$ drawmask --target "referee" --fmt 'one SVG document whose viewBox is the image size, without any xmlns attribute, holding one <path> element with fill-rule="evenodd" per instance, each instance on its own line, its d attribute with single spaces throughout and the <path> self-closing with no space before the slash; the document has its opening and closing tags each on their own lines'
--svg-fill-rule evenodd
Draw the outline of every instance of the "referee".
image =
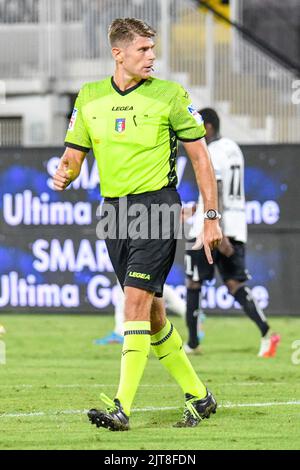
<svg viewBox="0 0 300 470">
<path fill-rule="evenodd" d="M 177 139 L 182 141 L 192 163 L 199 188 L 203 196 L 207 217 L 205 221 L 203 243 L 208 262 L 213 263 L 211 250 L 220 243 L 222 236 L 218 221 L 216 181 L 204 138 L 205 130 L 201 116 L 195 110 L 186 91 L 177 83 L 151 77 L 155 58 L 154 49 L 155 30 L 142 21 L 134 18 L 114 19 L 109 28 L 109 39 L 116 68 L 113 76 L 97 82 L 84 85 L 77 98 L 65 140 L 66 149 L 54 177 L 54 188 L 59 191 L 63 190 L 80 174 L 81 166 L 87 153 L 92 148 L 97 161 L 101 185 L 101 192 L 105 199 L 104 212 L 114 214 L 114 220 L 109 220 L 115 230 L 110 230 L 106 243 L 114 269 L 125 294 L 125 313 L 124 336 L 119 387 L 113 401 L 102 393 L 101 399 L 107 406 L 106 410 L 92 409 L 87 413 L 90 421 L 98 427 L 104 427 L 118 432 L 129 429 L 130 410 L 145 367 L 151 346 L 154 353 L 179 385 L 185 396 L 184 416 L 175 426 L 182 427 L 195 426 L 204 418 L 215 412 L 217 405 L 213 396 L 197 376 L 182 347 L 182 341 L 177 331 L 167 318 L 162 298 L 164 284 L 173 262 L 176 248 L 176 234 L 180 213 L 180 199 L 176 189 L 177 180 L 176 169 Z M 133 212 L 137 206 L 141 208 L 141 218 L 145 229 L 140 237 L 133 231 L 134 223 Z M 161 207 L 172 209 L 176 208 L 167 228 L 164 217 L 153 218 Z M 125 201 L 127 226 L 124 237 L 124 208 Z M 200 233 L 195 247 L 203 240 Z M 153 231 L 158 229 L 158 236 L 153 236 Z"/>
</svg>

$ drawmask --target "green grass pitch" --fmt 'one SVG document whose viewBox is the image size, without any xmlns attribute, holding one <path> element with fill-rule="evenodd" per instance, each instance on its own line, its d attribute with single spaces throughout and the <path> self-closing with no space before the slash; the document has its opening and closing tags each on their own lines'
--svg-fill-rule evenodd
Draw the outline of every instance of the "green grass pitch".
<svg viewBox="0 0 300 470">
<path fill-rule="evenodd" d="M 292 363 L 292 343 L 300 337 L 300 318 L 271 318 L 272 329 L 281 333 L 282 338 L 277 357 L 270 359 L 257 359 L 259 336 L 254 325 L 247 318 L 209 318 L 205 324 L 205 336 L 202 355 L 191 359 L 199 375 L 216 396 L 219 406 L 217 413 L 208 420 L 202 421 L 197 428 L 179 429 L 171 427 L 181 416 L 183 401 L 182 393 L 157 360 L 151 355 L 134 403 L 130 432 L 116 433 L 90 426 L 84 410 L 100 405 L 99 396 L 101 391 L 113 398 L 118 383 L 121 345 L 103 346 L 93 346 L 93 339 L 105 334 L 113 328 L 112 316 L 0 315 L 0 323 L 5 325 L 7 332 L 0 340 L 6 345 L 6 364 L 0 366 L 0 449 L 79 449 L 132 450 L 257 449 L 300 449 L 300 366 Z M 173 322 L 185 338 L 186 332 L 183 320 L 172 316 Z"/>
</svg>

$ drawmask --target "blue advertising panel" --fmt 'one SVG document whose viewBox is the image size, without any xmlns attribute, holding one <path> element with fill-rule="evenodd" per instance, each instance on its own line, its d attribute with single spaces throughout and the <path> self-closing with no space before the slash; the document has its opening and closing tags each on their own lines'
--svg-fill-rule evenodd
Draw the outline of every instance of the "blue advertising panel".
<svg viewBox="0 0 300 470">
<path fill-rule="evenodd" d="M 116 281 L 104 241 L 97 238 L 97 210 L 101 201 L 97 168 L 93 156 L 89 155 L 84 164 L 80 176 L 66 192 L 55 192 L 52 188 L 51 180 L 63 149 L 0 149 L 0 311 L 101 313 L 112 311 L 116 293 Z M 297 209 L 300 193 L 298 178 L 300 171 L 299 146 L 243 146 L 246 165 L 246 178 L 247 216 L 249 231 L 247 262 L 252 278 L 249 284 L 260 304 L 270 314 L 298 314 L 296 298 L 300 267 L 300 220 Z M 205 310 L 216 313 L 239 313 L 239 307 L 217 277 L 203 287 L 202 305 Z M 190 163 L 180 146 L 177 163 L 179 181 L 178 190 L 185 205 L 197 200 L 198 192 Z M 185 241 L 179 240 L 175 263 L 167 281 L 184 297 L 185 293 L 183 264 Z"/>
</svg>

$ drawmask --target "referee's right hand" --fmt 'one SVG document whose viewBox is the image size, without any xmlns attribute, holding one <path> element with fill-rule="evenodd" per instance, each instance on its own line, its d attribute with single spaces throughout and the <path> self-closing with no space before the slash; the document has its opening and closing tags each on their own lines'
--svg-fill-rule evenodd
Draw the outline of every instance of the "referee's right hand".
<svg viewBox="0 0 300 470">
<path fill-rule="evenodd" d="M 85 157 L 86 153 L 73 149 L 67 148 L 64 154 L 61 158 L 59 165 L 53 177 L 53 184 L 54 190 L 58 191 L 62 191 L 73 181 L 79 176 L 81 170 L 81 166 Z"/>
<path fill-rule="evenodd" d="M 60 163 L 53 177 L 53 184 L 54 190 L 58 191 L 62 191 L 71 183 L 72 179 L 72 170 L 68 168 L 68 163 L 64 161 L 64 157 L 62 157 L 60 161 Z"/>
</svg>

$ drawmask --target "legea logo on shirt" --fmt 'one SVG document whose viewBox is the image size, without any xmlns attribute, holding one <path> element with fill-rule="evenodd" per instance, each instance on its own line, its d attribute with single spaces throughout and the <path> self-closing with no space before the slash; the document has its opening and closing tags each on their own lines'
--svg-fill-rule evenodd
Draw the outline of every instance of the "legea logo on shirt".
<svg viewBox="0 0 300 470">
<path fill-rule="evenodd" d="M 74 129 L 77 117 L 78 109 L 74 108 L 71 116 L 68 129 L 69 131 L 73 131 Z"/>
<path fill-rule="evenodd" d="M 119 133 L 123 133 L 121 132 L 125 131 L 125 125 L 126 119 L 124 118 L 119 118 L 115 120 L 115 130 Z"/>
<path fill-rule="evenodd" d="M 202 117 L 197 111 L 194 105 L 192 104 L 190 104 L 187 108 L 190 114 L 193 116 L 197 123 L 199 125 L 203 124 L 203 120 Z"/>
</svg>

